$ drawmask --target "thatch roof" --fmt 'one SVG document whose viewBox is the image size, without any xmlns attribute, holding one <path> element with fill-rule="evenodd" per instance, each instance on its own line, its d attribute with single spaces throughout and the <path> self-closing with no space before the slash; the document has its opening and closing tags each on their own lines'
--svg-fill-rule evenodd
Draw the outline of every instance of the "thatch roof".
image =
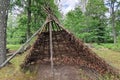
<svg viewBox="0 0 120 80">
<path fill-rule="evenodd" d="M 45 24 L 43 29 L 41 33 L 39 33 L 37 38 L 35 42 L 30 50 L 28 55 L 26 57 L 23 64 L 22 63 L 21 68 L 28 69 L 31 65 L 38 64 L 44 64 L 51 65 L 51 58 L 50 60 L 51 54 L 51 43 L 50 39 L 52 36 L 52 54 L 53 66 L 60 65 L 69 65 L 78 66 L 83 69 L 86 68 L 92 71 L 101 75 L 105 74 L 116 75 L 117 75 L 117 71 L 113 67 L 108 64 L 102 59 L 98 56 L 89 48 L 79 39 L 77 38 L 71 33 L 65 29 L 64 28 L 60 23 L 58 19 L 52 14 L 49 14 L 46 20 L 46 24 Z M 50 25 L 51 27 L 51 31 L 52 35 L 50 38 Z"/>
</svg>

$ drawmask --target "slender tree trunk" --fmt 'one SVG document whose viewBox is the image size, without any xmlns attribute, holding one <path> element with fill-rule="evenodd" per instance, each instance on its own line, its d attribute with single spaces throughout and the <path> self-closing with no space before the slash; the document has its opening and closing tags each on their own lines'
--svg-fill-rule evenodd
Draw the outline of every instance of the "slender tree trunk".
<svg viewBox="0 0 120 80">
<path fill-rule="evenodd" d="M 10 0 L 0 0 L 0 64 L 2 64 L 6 59 L 6 30 L 7 24 L 8 12 L 8 8 Z"/>
<path fill-rule="evenodd" d="M 28 4 L 27 13 L 28 20 L 27 27 L 27 40 L 30 38 L 31 34 L 31 29 L 30 31 L 31 25 L 31 8 L 30 10 L 31 6 L 31 0 L 28 0 Z"/>
<path fill-rule="evenodd" d="M 115 25 L 115 9 L 114 11 L 115 6 L 115 2 L 113 1 L 111 1 L 111 18 L 112 16 L 111 20 L 112 18 L 111 22 L 113 34 L 114 45 L 115 43 L 116 45 L 117 41 L 116 28 Z"/>
<path fill-rule="evenodd" d="M 81 3 L 80 2 L 82 12 L 85 13 L 87 4 L 88 2 L 88 0 L 82 0 L 80 1 Z"/>
</svg>

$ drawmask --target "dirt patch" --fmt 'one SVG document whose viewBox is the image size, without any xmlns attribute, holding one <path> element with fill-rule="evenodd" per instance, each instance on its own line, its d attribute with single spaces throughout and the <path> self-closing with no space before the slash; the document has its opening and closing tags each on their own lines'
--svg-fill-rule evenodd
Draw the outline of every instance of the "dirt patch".
<svg viewBox="0 0 120 80">
<path fill-rule="evenodd" d="M 89 76 L 86 76 L 86 75 L 85 71 L 84 71 L 80 69 L 78 68 L 80 67 L 70 66 L 64 66 L 66 65 L 62 66 L 54 66 L 54 71 L 53 69 L 54 73 L 52 75 L 52 73 L 50 65 L 43 65 L 39 66 L 38 74 L 37 79 L 38 80 L 96 80 L 96 78 L 91 75 L 91 78 L 89 74 L 86 74 Z"/>
</svg>

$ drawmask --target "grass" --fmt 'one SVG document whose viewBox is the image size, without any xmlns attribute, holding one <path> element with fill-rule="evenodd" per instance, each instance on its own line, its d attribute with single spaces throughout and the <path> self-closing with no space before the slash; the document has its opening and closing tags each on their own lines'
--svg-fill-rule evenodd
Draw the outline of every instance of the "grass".
<svg viewBox="0 0 120 80">
<path fill-rule="evenodd" d="M 92 45 L 96 48 L 104 48 L 102 47 L 107 48 L 111 50 L 120 52 L 120 43 L 115 44 L 111 43 L 103 43 L 99 45 L 95 43 L 93 44 Z"/>
<path fill-rule="evenodd" d="M 120 69 L 120 52 L 115 51 L 104 48 L 102 49 L 93 49 L 94 53 L 95 51 L 96 53 L 97 54 L 102 58 L 105 60 L 111 65 L 119 69 Z"/>
<path fill-rule="evenodd" d="M 16 50 L 22 46 L 22 44 L 8 44 L 7 47 L 8 48 L 11 50 Z M 35 38 L 34 38 L 30 41 L 30 45 L 32 45 L 35 41 L 37 38 L 36 36 Z"/>
<path fill-rule="evenodd" d="M 108 63 L 117 68 L 120 69 L 120 56 L 119 58 L 120 54 L 120 44 L 115 44 L 109 43 L 97 45 L 95 42 L 94 45 L 93 43 L 94 49 L 93 50 L 101 57 L 105 59 Z"/>
<path fill-rule="evenodd" d="M 20 69 L 20 64 L 22 64 L 22 62 L 23 62 L 26 55 L 26 53 L 23 54 L 19 55 L 18 55 L 10 61 L 11 64 L 4 67 L 5 68 L 0 69 L 0 80 L 35 80 L 35 74 L 34 73 L 26 72 L 28 73 L 23 73 Z M 18 49 L 21 45 L 17 44 L 18 45 L 7 45 L 7 48 L 11 49 L 9 50 L 14 50 L 14 51 Z"/>
<path fill-rule="evenodd" d="M 18 55 L 13 59 L 10 61 L 12 64 L 8 65 L 1 69 L 0 70 L 0 80 L 36 80 L 35 76 L 37 76 L 33 73 L 28 73 L 30 72 L 25 73 L 21 72 L 19 64 L 20 65 L 22 63 L 26 55 L 26 53 L 25 53 L 21 55 Z M 104 48 L 106 47 L 102 45 L 108 45 L 110 44 L 105 44 L 99 45 L 95 44 L 92 46 L 95 46 L 95 48 L 93 48 L 93 51 L 97 53 L 95 54 L 98 54 L 101 58 L 105 59 L 108 63 L 118 69 L 120 69 L 120 52 L 111 50 L 107 48 Z M 19 45 L 8 45 L 6 46 L 12 50 L 16 50 L 21 46 Z M 110 79 L 105 79 L 108 80 Z"/>
<path fill-rule="evenodd" d="M 8 48 L 11 50 L 16 50 L 22 45 L 19 44 L 12 45 L 14 44 L 8 44 L 7 47 Z"/>
<path fill-rule="evenodd" d="M 20 66 L 19 66 L 23 61 L 25 57 L 26 54 L 21 54 L 23 55 L 18 55 L 13 59 L 10 61 L 12 64 L 6 66 L 0 70 L 0 80 L 35 80 L 35 74 L 33 73 L 28 73 L 30 72 L 24 73 L 20 70 Z"/>
</svg>

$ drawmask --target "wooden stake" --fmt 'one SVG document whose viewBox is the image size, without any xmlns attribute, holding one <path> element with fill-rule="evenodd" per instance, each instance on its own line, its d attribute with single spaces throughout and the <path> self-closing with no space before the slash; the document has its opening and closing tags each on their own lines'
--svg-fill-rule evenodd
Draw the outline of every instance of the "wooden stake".
<svg viewBox="0 0 120 80">
<path fill-rule="evenodd" d="M 53 60 L 53 49 L 52 36 L 52 26 L 50 21 L 49 26 L 49 32 L 50 44 L 50 54 L 51 66 L 51 72 L 53 80 L 54 80 L 54 69 L 53 65 L 54 67 Z"/>
</svg>

